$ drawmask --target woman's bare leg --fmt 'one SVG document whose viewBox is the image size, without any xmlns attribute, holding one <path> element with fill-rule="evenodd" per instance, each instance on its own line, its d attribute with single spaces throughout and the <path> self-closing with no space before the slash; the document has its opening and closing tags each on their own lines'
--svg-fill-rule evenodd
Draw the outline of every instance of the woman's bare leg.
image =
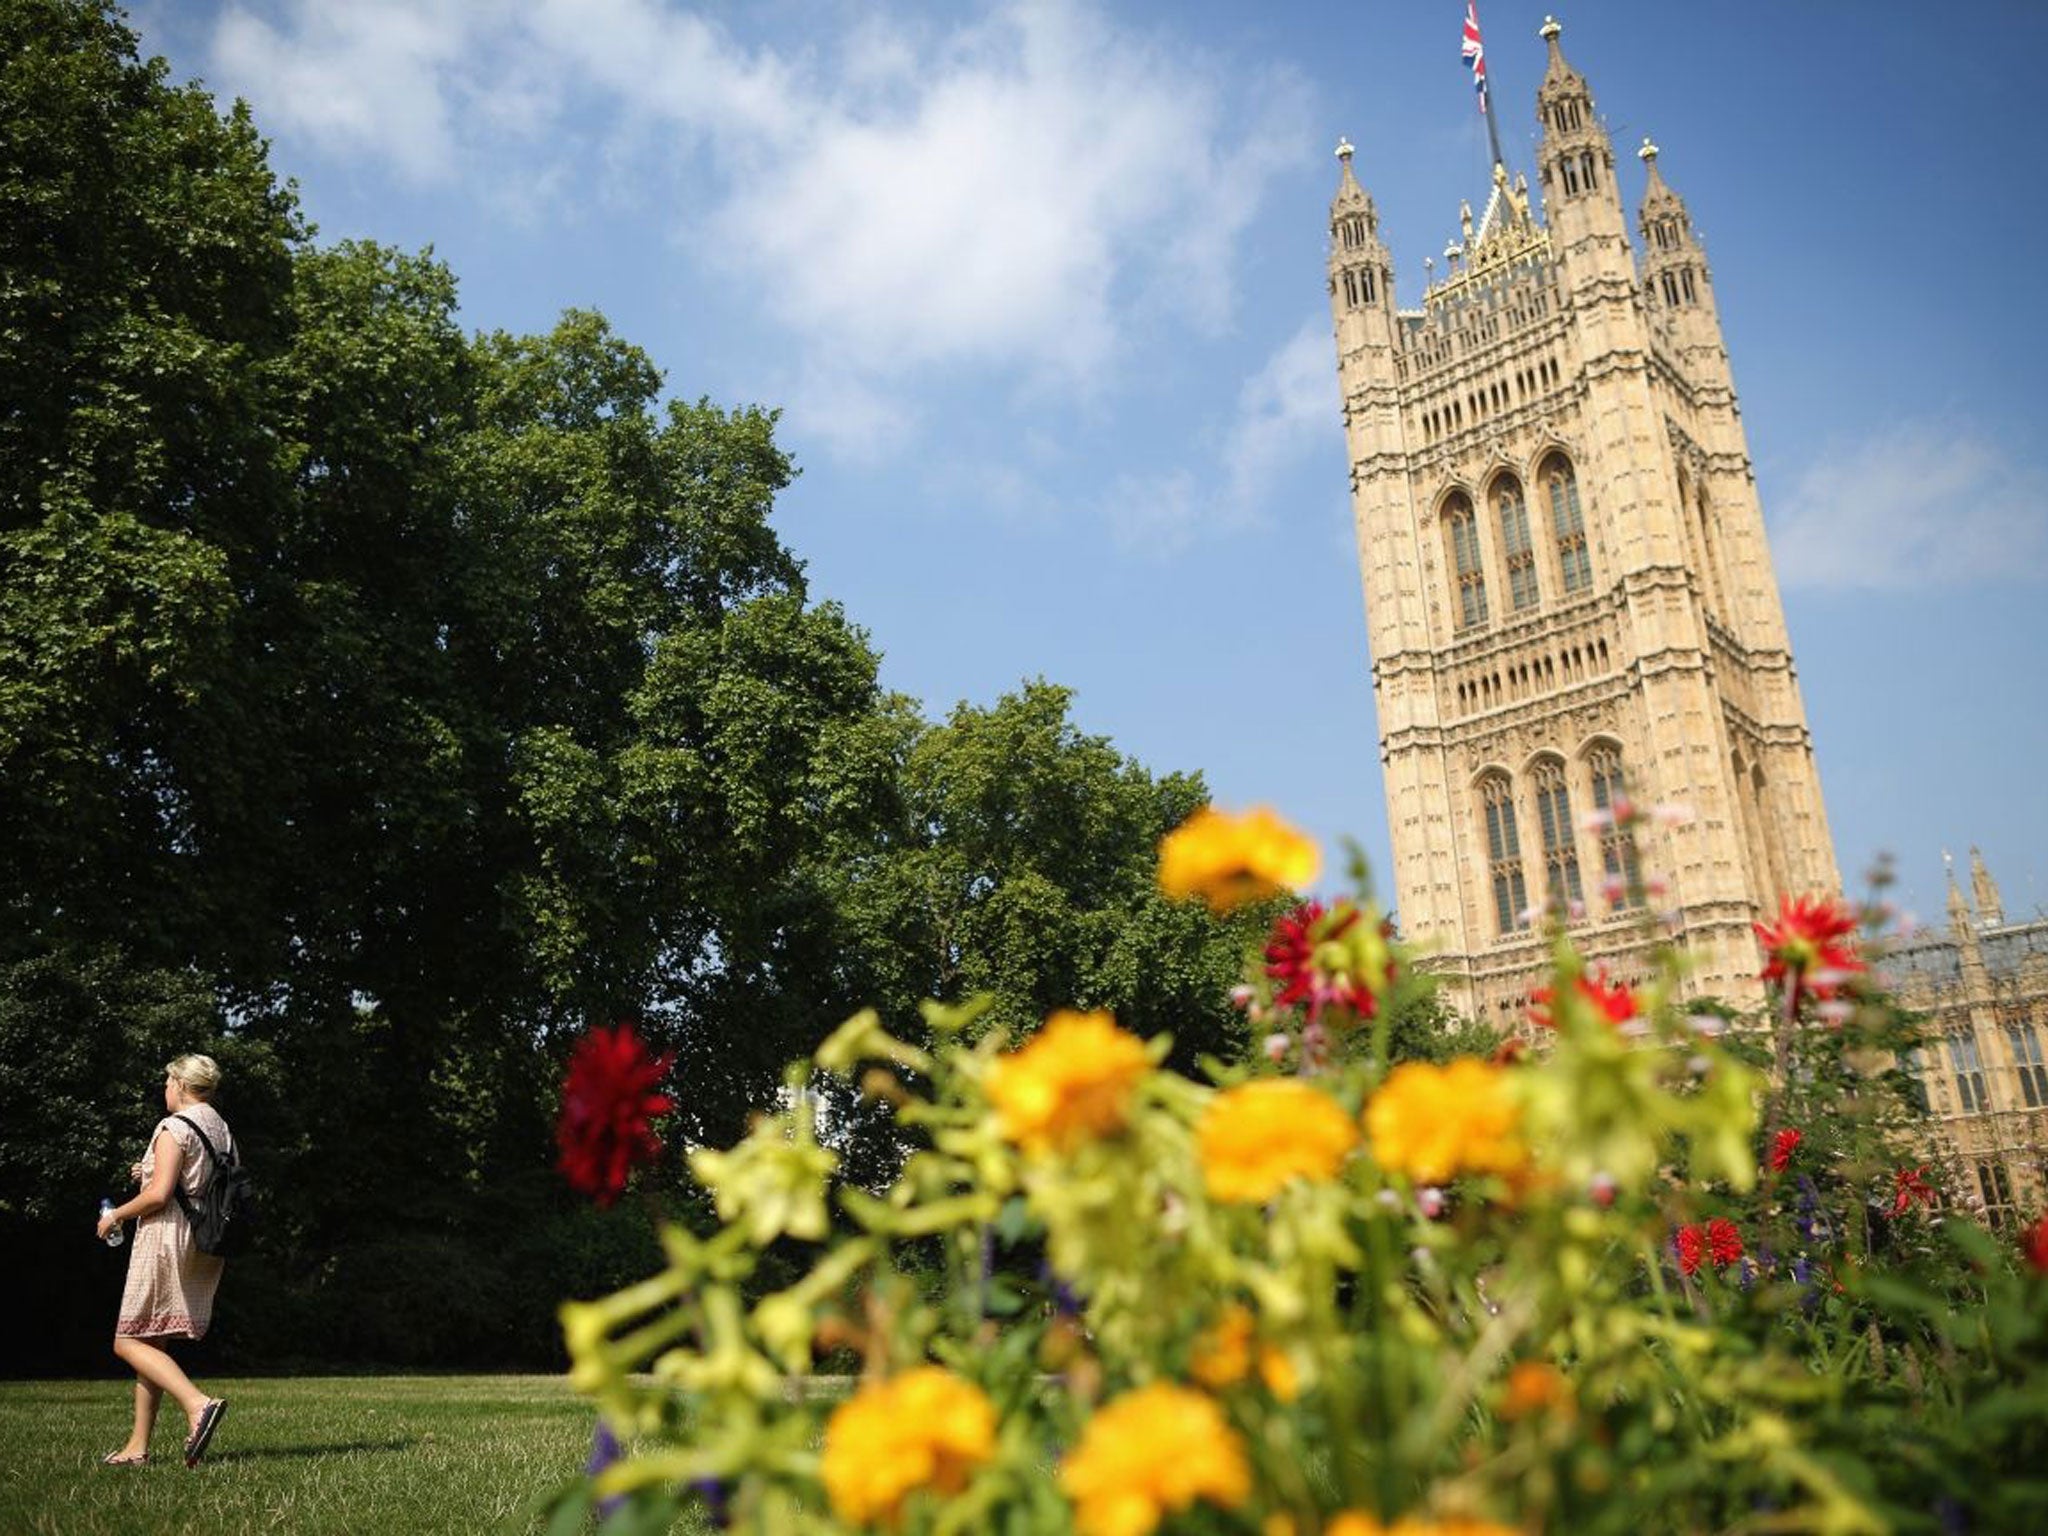
<svg viewBox="0 0 2048 1536">
<path fill-rule="evenodd" d="M 161 1389 L 139 1377 L 135 1381 L 134 1404 L 134 1421 L 128 1441 L 116 1454 L 124 1458 L 146 1455 L 149 1448 L 162 1396 Z"/>
<path fill-rule="evenodd" d="M 143 1396 L 146 1391 L 155 1399 L 148 1406 L 149 1428 L 153 1429 L 157 1403 L 163 1394 L 169 1394 L 184 1411 L 191 1426 L 195 1427 L 208 1399 L 172 1357 L 163 1349 L 140 1338 L 121 1336 L 115 1339 L 114 1352 L 137 1374 L 137 1428 L 143 1430 Z M 146 1449 L 146 1432 L 142 1444 L 130 1444 L 129 1451 Z"/>
</svg>

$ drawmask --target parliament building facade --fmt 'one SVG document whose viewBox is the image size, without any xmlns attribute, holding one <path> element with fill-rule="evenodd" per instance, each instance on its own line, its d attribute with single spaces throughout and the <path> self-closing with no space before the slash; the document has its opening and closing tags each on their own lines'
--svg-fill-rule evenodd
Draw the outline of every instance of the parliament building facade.
<svg viewBox="0 0 2048 1536">
<path fill-rule="evenodd" d="M 1585 80 L 1565 60 L 1554 21 L 1539 99 L 1538 199 L 1496 159 L 1490 198 L 1429 282 L 1419 311 L 1398 308 L 1389 249 L 1347 143 L 1330 219 L 1329 281 L 1393 853 L 1392 887 L 1404 934 L 1429 950 L 1450 1002 L 1501 1025 L 1518 1023 L 1546 962 L 1548 921 L 1565 921 L 1578 948 L 1620 980 L 1644 975 L 1658 925 L 1689 954 L 1688 990 L 1745 1005 L 1760 1000 L 1755 921 L 1774 915 L 1780 894 L 1841 889 L 1822 794 L 1705 252 L 1647 140 L 1639 153 L 1649 175 L 1631 235 L 1615 153 Z M 1641 820 L 1634 837 L 1600 822 L 1623 803 L 1682 805 L 1690 815 Z"/>
<path fill-rule="evenodd" d="M 1390 252 L 1348 142 L 1331 211 L 1328 275 L 1392 845 L 1394 897 L 1404 936 L 1424 947 L 1451 1003 L 1502 1028 L 1520 1027 L 1549 961 L 1549 926 L 1561 922 L 1580 951 L 1620 981 L 1644 977 L 1662 935 L 1686 952 L 1685 991 L 1746 1007 L 1762 1003 L 1754 923 L 1774 917 L 1781 895 L 1839 893 L 1841 884 L 1706 254 L 1649 141 L 1637 150 L 1647 181 L 1632 225 L 1625 210 L 1616 152 L 1550 20 L 1534 193 L 1495 156 L 1490 195 L 1476 220 L 1468 207 L 1418 310 L 1397 308 Z M 1926 1018 L 1930 1044 L 1911 1064 L 1927 1098 L 1926 1154 L 1943 1164 L 1945 1192 L 1999 1222 L 2042 1209 L 2048 1133 L 2048 917 L 2010 921 L 1975 850 L 1969 898 L 1951 883 L 1949 926 L 1896 943 L 1878 964 L 1880 981 Z M 1612 813 L 1624 804 L 1685 808 L 1617 827 Z"/>
</svg>

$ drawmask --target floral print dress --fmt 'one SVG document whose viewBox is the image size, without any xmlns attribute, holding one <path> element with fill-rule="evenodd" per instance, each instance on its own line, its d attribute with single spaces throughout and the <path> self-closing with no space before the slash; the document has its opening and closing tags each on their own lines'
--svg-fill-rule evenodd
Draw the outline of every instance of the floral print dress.
<svg viewBox="0 0 2048 1536">
<path fill-rule="evenodd" d="M 117 1336 L 203 1338 L 208 1328 L 224 1260 L 198 1251 L 184 1209 L 174 1196 L 159 1212 L 138 1219 L 116 1330 Z M 196 1198 L 210 1169 L 207 1150 L 192 1127 L 174 1116 L 167 1116 L 154 1127 L 142 1164 L 144 1184 L 154 1175 L 156 1141 L 163 1131 L 175 1137 L 182 1151 L 179 1183 L 187 1197 Z M 196 1104 L 181 1112 L 199 1124 L 216 1149 L 226 1155 L 233 1143 L 225 1120 L 208 1104 Z"/>
</svg>

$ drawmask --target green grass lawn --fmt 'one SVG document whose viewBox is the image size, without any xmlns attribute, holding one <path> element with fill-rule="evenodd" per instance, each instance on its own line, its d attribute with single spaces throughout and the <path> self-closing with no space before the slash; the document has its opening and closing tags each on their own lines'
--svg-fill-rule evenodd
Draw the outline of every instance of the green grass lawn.
<svg viewBox="0 0 2048 1536">
<path fill-rule="evenodd" d="M 0 1382 L 0 1533 L 45 1536 L 125 1536 L 129 1533 L 193 1532 L 209 1536 L 299 1536 L 540 1531 L 540 1503 L 580 1471 L 592 1443 L 593 1410 L 558 1378 L 493 1376 L 206 1380 L 204 1386 L 233 1405 L 202 1467 L 190 1472 L 182 1464 L 183 1414 L 167 1404 L 147 1468 L 104 1469 L 98 1459 L 125 1438 L 133 1400 L 130 1381 Z"/>
</svg>

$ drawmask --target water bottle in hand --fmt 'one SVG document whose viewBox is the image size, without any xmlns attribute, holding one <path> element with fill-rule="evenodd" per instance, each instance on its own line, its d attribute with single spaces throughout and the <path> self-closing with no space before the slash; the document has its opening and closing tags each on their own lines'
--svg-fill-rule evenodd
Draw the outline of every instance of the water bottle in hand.
<svg viewBox="0 0 2048 1536">
<path fill-rule="evenodd" d="M 118 1247 L 122 1245 L 125 1235 L 123 1226 L 118 1223 L 109 1230 L 104 1240 L 108 1247 Z M 102 1219 L 114 1210 L 114 1205 L 110 1200 L 104 1199 L 100 1202 L 99 1210 Z"/>
</svg>

